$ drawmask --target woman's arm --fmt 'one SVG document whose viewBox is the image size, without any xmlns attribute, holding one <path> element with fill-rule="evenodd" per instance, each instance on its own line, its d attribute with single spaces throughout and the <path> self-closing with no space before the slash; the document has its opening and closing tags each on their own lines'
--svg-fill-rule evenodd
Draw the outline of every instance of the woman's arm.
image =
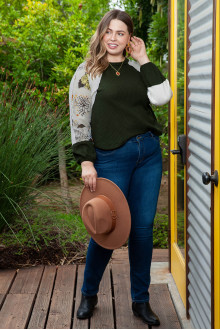
<svg viewBox="0 0 220 330">
<path fill-rule="evenodd" d="M 160 71 L 149 59 L 146 52 L 145 45 L 142 39 L 136 37 L 132 37 L 130 43 L 132 48 L 131 55 L 135 60 L 139 62 L 140 66 L 140 71 L 143 79 L 147 88 L 147 94 L 149 99 L 152 104 L 160 106 L 165 104 L 169 102 L 173 95 L 169 82 L 162 74 Z"/>
<path fill-rule="evenodd" d="M 84 62 L 78 68 L 75 73 L 72 79 L 70 84 L 69 95 L 70 117 L 71 135 L 73 154 L 77 162 L 81 164 L 82 170 L 82 178 L 86 187 L 90 188 L 90 190 L 95 190 L 96 186 L 96 180 L 97 174 L 93 164 L 96 158 L 96 154 L 95 150 L 94 145 L 91 138 L 91 124 L 90 126 L 91 118 L 91 91 L 89 83 L 88 76 L 85 71 Z"/>
<path fill-rule="evenodd" d="M 71 132 L 71 139 L 73 148 L 73 152 L 78 164 L 85 160 L 94 161 L 96 156 L 94 146 L 92 141 L 91 132 L 91 128 L 90 124 L 91 120 L 91 91 L 88 79 L 88 75 L 85 71 L 85 65 L 83 62 L 78 68 L 75 73 L 71 81 L 69 91 L 70 120 Z"/>
</svg>

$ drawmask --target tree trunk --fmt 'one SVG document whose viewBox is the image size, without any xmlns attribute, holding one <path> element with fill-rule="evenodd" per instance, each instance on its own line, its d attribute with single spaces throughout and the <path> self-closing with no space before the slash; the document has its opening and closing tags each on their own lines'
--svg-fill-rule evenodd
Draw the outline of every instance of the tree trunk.
<svg viewBox="0 0 220 330">
<path fill-rule="evenodd" d="M 60 130 L 58 134 L 59 150 L 58 152 L 59 156 L 59 170 L 61 187 L 61 191 L 63 200 L 65 204 L 67 214 L 68 213 L 72 213 L 73 211 L 73 207 L 72 200 L 70 194 L 68 182 L 68 180 L 66 168 L 66 159 L 65 148 L 62 144 L 62 130 Z"/>
</svg>

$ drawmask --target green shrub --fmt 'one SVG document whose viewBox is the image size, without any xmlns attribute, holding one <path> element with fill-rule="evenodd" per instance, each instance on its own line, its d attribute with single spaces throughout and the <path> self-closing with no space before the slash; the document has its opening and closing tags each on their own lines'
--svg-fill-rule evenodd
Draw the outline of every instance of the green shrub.
<svg viewBox="0 0 220 330">
<path fill-rule="evenodd" d="M 88 50 L 89 41 L 102 15 L 109 9 L 108 0 L 83 1 L 77 0 L 68 0 L 56 1 L 52 0 L 36 1 L 30 0 L 26 1 L 14 0 L 7 5 L 4 0 L 0 0 L 0 29 L 1 49 L 0 56 L 1 68 L 12 76 L 14 81 L 22 88 L 30 78 L 35 80 L 35 84 L 40 94 L 44 92 L 44 88 L 56 85 L 57 89 L 55 95 L 58 103 L 63 102 L 66 97 L 71 79 L 77 67 L 83 60 Z M 47 94 L 50 99 L 50 91 L 48 90 Z"/>
<path fill-rule="evenodd" d="M 168 219 L 168 215 L 164 214 L 156 214 L 153 231 L 153 244 L 154 248 L 168 248 L 168 238 L 169 232 Z"/>
<path fill-rule="evenodd" d="M 5 87 L 2 94 L 2 99 L 0 105 L 0 164 L 0 230 L 7 224 L 11 223 L 16 214 L 22 214 L 22 205 L 27 201 L 30 196 L 30 192 L 33 191 L 42 180 L 48 177 L 53 169 L 58 166 L 58 148 L 57 135 L 60 129 L 60 122 L 59 117 L 55 111 L 47 106 L 43 101 L 41 102 L 33 96 L 35 89 L 26 89 L 22 94 L 18 92 L 18 87 L 13 92 L 7 87 Z M 63 136 L 64 141 L 66 136 Z"/>
</svg>

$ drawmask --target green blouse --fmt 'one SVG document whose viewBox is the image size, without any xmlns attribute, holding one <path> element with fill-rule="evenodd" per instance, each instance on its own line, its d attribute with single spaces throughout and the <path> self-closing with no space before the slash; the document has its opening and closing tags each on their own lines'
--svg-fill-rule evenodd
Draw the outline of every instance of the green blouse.
<svg viewBox="0 0 220 330">
<path fill-rule="evenodd" d="M 151 107 L 149 98 L 151 98 L 151 103 L 157 104 L 158 100 L 152 103 L 152 99 L 162 97 L 158 94 L 164 92 L 164 84 L 167 85 L 167 81 L 158 68 L 151 62 L 142 65 L 138 71 L 136 67 L 129 65 L 129 60 L 126 58 L 120 70 L 120 74 L 118 77 L 112 66 L 117 70 L 121 67 L 122 62 L 112 63 L 108 67 L 102 74 L 99 85 L 97 89 L 95 99 L 91 109 L 91 138 L 89 139 L 73 143 L 73 153 L 78 163 L 87 160 L 95 162 L 96 156 L 95 148 L 99 148 L 105 150 L 111 150 L 120 147 L 130 138 L 136 135 L 151 131 L 158 136 L 162 134 L 162 127 L 158 122 Z"/>
</svg>

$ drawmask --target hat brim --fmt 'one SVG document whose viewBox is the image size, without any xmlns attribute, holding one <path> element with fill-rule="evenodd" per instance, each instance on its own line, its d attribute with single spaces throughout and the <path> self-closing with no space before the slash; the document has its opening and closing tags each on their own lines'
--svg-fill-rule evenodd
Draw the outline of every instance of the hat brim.
<svg viewBox="0 0 220 330">
<path fill-rule="evenodd" d="M 99 195 L 104 195 L 111 199 L 117 213 L 117 218 L 115 227 L 113 231 L 107 234 L 97 234 L 91 233 L 87 226 L 86 227 L 87 231 L 98 244 L 103 247 L 107 249 L 115 249 L 121 247 L 125 243 L 129 236 L 131 227 L 131 216 L 129 206 L 127 200 L 124 195 L 120 188 L 113 182 L 105 178 L 97 178 L 96 188 L 96 192 L 91 192 L 88 188 L 84 187 L 81 194 L 80 199 L 80 213 L 82 218 L 82 214 L 83 207 L 88 201 L 95 197 Z"/>
</svg>

